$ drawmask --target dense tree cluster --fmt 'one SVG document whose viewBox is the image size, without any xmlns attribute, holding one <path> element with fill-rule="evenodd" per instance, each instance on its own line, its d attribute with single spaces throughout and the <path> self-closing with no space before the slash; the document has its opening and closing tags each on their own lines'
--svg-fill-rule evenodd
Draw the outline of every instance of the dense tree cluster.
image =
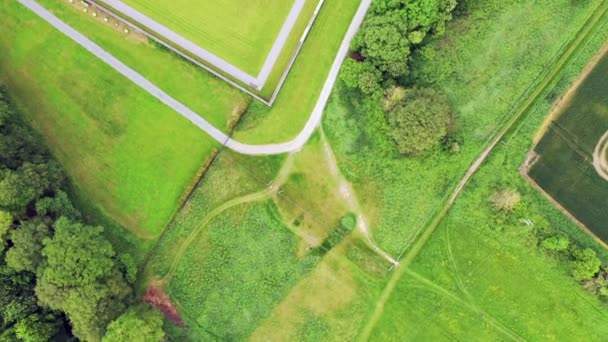
<svg viewBox="0 0 608 342">
<path fill-rule="evenodd" d="M 81 215 L 62 188 L 65 184 L 65 176 L 60 166 L 51 156 L 31 130 L 23 124 L 0 92 L 0 341 L 46 341 L 63 336 L 64 340 L 72 334 L 84 341 L 99 341 L 104 337 L 108 325 L 116 319 L 112 326 L 122 326 L 118 335 L 115 327 L 107 341 L 127 341 L 110 336 L 131 336 L 129 329 L 147 328 L 145 341 L 159 341 L 162 337 L 162 316 L 150 307 L 144 309 L 127 309 L 130 304 L 137 305 L 127 278 L 132 282 L 135 278 L 132 258 L 127 255 L 118 256 L 103 234 L 103 228 L 86 225 L 81 220 Z M 129 270 L 127 275 L 123 274 L 124 269 Z"/>
<path fill-rule="evenodd" d="M 429 37 L 443 34 L 456 4 L 456 0 L 376 0 L 372 2 L 369 13 L 352 43 L 352 58 L 348 58 L 342 66 L 341 79 L 346 87 L 360 93 L 365 101 L 376 101 L 380 98 L 392 98 L 396 89 L 405 89 L 396 103 L 389 106 L 383 106 L 390 135 L 402 155 L 420 155 L 438 146 L 443 142 L 449 151 L 456 152 L 460 149 L 450 138 L 450 125 L 452 117 L 447 99 L 436 90 L 412 85 L 413 81 L 409 76 L 411 57 L 412 52 L 422 47 Z"/>
</svg>

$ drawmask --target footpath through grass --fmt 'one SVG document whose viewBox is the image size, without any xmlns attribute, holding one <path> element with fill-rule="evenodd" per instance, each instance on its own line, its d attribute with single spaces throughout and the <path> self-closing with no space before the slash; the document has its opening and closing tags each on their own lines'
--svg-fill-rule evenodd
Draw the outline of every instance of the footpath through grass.
<svg viewBox="0 0 608 342">
<path fill-rule="evenodd" d="M 69 173 L 80 201 L 101 216 L 107 215 L 134 234 L 112 229 L 115 240 L 139 238 L 145 240 L 153 239 L 159 235 L 176 209 L 182 193 L 216 145 L 208 136 L 90 54 L 16 2 L 8 0 L 2 0 L 0 11 L 3 20 L 1 24 L 0 48 L 4 53 L 0 54 L 1 78 L 31 123 L 45 138 L 54 154 Z M 113 36 L 99 28 L 108 35 L 99 35 L 113 41 Z M 143 58 L 142 64 L 150 60 Z"/>
</svg>

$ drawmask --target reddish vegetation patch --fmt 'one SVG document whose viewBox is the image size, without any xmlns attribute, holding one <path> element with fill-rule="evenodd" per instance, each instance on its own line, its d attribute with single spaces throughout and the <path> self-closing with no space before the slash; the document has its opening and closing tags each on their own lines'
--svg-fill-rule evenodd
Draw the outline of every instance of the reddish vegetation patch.
<svg viewBox="0 0 608 342">
<path fill-rule="evenodd" d="M 350 54 L 350 58 L 351 58 L 357 61 L 361 62 L 365 60 L 365 58 L 362 54 L 362 53 L 358 51 L 355 51 Z"/>
<path fill-rule="evenodd" d="M 144 296 L 144 300 L 164 313 L 165 317 L 178 326 L 184 326 L 184 323 L 175 307 L 171 302 L 168 296 L 164 291 L 161 285 L 157 281 L 151 280 Z"/>
</svg>

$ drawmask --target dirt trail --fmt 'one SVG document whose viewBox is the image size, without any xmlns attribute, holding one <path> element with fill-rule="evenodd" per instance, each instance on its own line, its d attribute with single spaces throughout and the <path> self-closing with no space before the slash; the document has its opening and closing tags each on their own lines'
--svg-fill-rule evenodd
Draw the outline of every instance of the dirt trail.
<svg viewBox="0 0 608 342">
<path fill-rule="evenodd" d="M 601 177 L 608 181 L 608 130 L 600 139 L 595 149 L 593 156 L 593 164 L 596 170 Z"/>
<path fill-rule="evenodd" d="M 337 181 L 340 195 L 344 199 L 348 206 L 350 211 L 356 214 L 357 218 L 357 228 L 359 233 L 362 234 L 367 245 L 371 248 L 378 254 L 390 262 L 393 266 L 397 266 L 399 262 L 385 251 L 380 248 L 372 239 L 369 229 L 368 222 L 362 211 L 359 203 L 351 184 L 340 173 L 335 156 L 322 129 L 320 129 L 321 139 L 323 146 L 323 150 L 330 173 Z"/>
<path fill-rule="evenodd" d="M 286 159 L 273 182 L 265 189 L 258 192 L 252 193 L 238 197 L 228 201 L 217 207 L 207 214 L 196 228 L 192 231 L 181 245 L 175 256 L 169 271 L 159 282 L 166 285 L 171 279 L 175 273 L 177 267 L 183 256 L 189 247 L 194 241 L 200 232 L 216 217 L 225 211 L 236 206 L 247 203 L 256 202 L 271 198 L 276 195 L 281 185 L 285 182 L 293 164 L 294 154 L 290 153 Z"/>
</svg>

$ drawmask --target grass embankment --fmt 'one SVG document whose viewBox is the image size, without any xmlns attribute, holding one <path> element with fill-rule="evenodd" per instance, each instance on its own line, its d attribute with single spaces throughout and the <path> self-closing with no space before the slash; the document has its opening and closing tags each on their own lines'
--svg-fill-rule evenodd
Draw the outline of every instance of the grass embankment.
<svg viewBox="0 0 608 342">
<path fill-rule="evenodd" d="M 167 0 L 161 1 L 125 0 L 124 2 L 156 21 L 164 25 L 202 47 L 252 75 L 258 74 L 289 12 L 293 5 L 292 1 L 275 0 L 269 1 L 252 1 L 244 2 L 237 0 L 208 1 L 188 0 L 171 1 Z"/>
<path fill-rule="evenodd" d="M 147 39 L 139 40 L 130 36 L 126 37 L 124 32 L 117 30 L 113 27 L 114 21 L 106 23 L 100 18 L 94 18 L 91 13 L 84 13 L 68 3 L 51 0 L 38 0 L 41 5 L 100 46 L 124 63 L 138 72 L 176 99 L 181 102 L 222 131 L 228 133 L 251 102 L 251 98 L 211 74 L 163 49 L 148 43 Z"/>
<path fill-rule="evenodd" d="M 593 165 L 593 154 L 597 143 L 608 129 L 608 100 L 605 95 L 606 83 L 606 76 L 608 72 L 608 57 L 604 56 L 578 88 L 573 97 L 559 115 L 549 125 L 549 129 L 535 148 L 540 157 L 528 173 L 543 189 L 604 241 L 608 241 L 608 230 L 605 225 L 608 220 L 608 212 L 605 207 L 608 194 L 608 182 L 599 176 Z"/>
<path fill-rule="evenodd" d="M 360 3 L 360 0 L 345 0 L 343 1 L 327 1 L 320 12 L 298 57 L 295 62 L 279 95 L 271 108 L 257 102 L 252 103 L 242 120 L 234 136 L 236 140 L 246 143 L 256 144 L 277 143 L 283 142 L 293 139 L 301 131 L 308 119 L 317 100 L 344 36 Z"/>
<path fill-rule="evenodd" d="M 497 8 L 472 10 L 466 18 L 457 19 L 451 24 L 446 36 L 432 43 L 424 53 L 428 60 L 418 57 L 414 59 L 413 70 L 421 80 L 432 80 L 435 86 L 447 94 L 455 112 L 458 136 L 462 141 L 460 153 L 453 156 L 438 150 L 423 158 L 406 158 L 399 156 L 386 134 L 384 115 L 377 106 L 360 108 L 331 104 L 335 109 L 329 110 L 324 122 L 324 127 L 334 147 L 344 173 L 354 184 L 357 192 L 369 194 L 362 205 L 371 217 L 375 241 L 394 255 L 401 254 L 412 242 L 419 231 L 444 203 L 446 194 L 453 188 L 504 122 L 512 115 L 523 96 L 536 86 L 547 69 L 566 48 L 598 5 L 598 1 L 575 6 L 565 1 L 520 4 L 511 2 L 496 3 Z"/>
<path fill-rule="evenodd" d="M 34 127 L 43 134 L 54 154 L 65 167 L 74 183 L 79 201 L 101 216 L 107 215 L 134 234 L 111 228 L 115 240 L 131 240 L 135 249 L 142 246 L 136 239 L 150 240 L 158 236 L 175 210 L 183 191 L 216 144 L 197 128 L 137 87 L 16 2 L 4 0 L 0 11 L 3 18 L 0 46 L 4 53 L 0 56 L 1 77 Z M 140 44 L 141 49 L 130 53 L 131 62 L 139 59 L 139 67 L 161 70 L 166 70 L 162 63 L 171 63 Z M 97 37 L 117 44 L 112 52 L 125 51 L 130 44 L 114 38 L 117 33 L 92 25 L 85 34 L 98 30 Z M 227 103 L 236 98 L 216 90 L 215 96 L 223 99 L 213 103 Z M 84 25 L 89 20 L 73 15 L 73 21 Z M 179 63 L 173 65 L 184 72 Z M 230 108 L 222 104 L 219 108 Z"/>
</svg>

